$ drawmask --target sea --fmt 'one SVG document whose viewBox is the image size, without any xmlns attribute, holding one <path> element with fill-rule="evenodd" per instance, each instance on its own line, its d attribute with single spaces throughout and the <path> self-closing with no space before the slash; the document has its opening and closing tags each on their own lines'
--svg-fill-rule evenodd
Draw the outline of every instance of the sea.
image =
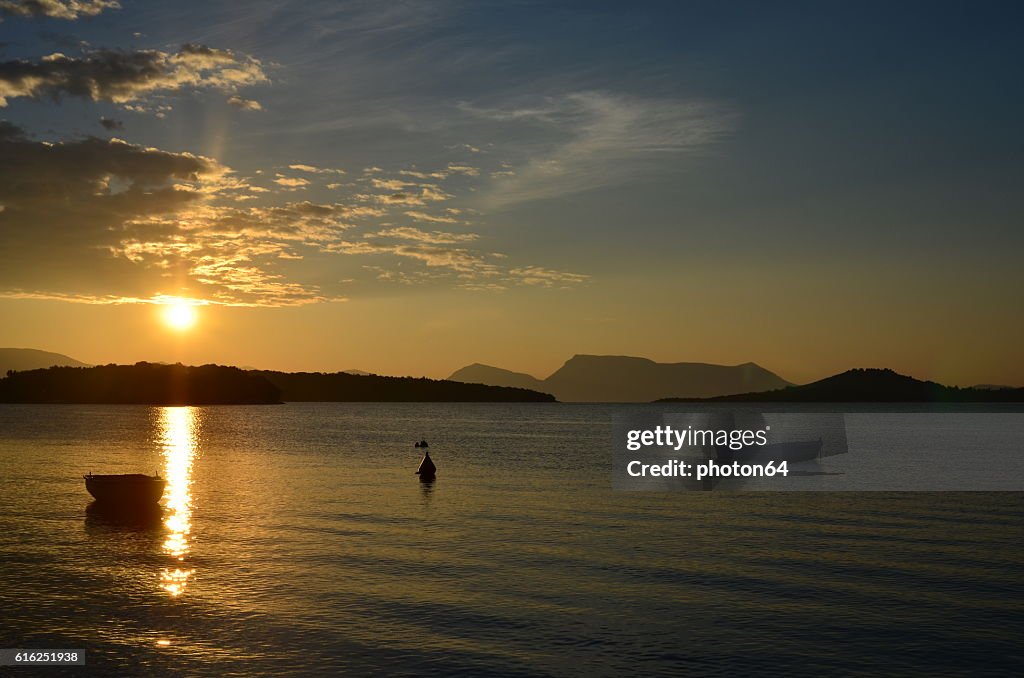
<svg viewBox="0 0 1024 678">
<path fill-rule="evenodd" d="M 295 403 L 275 406 L 160 407 L 100 405 L 0 405 L 0 648 L 85 650 L 86 666 L 11 671 L 10 675 L 209 676 L 619 676 L 1024 675 L 1024 495 L 1018 492 L 634 492 L 613 490 L 611 435 L 616 406 L 581 404 L 481 404 Z M 168 483 L 158 514 L 124 516 L 95 510 L 82 480 L 87 473 L 159 473 Z M 412 444 L 425 437 L 439 473 L 432 483 L 414 475 L 422 453 Z"/>
</svg>

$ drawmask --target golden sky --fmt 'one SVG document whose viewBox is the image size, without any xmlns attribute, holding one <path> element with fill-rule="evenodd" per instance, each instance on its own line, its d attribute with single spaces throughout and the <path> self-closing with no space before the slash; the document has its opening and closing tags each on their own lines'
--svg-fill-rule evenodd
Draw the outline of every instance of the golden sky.
<svg viewBox="0 0 1024 678">
<path fill-rule="evenodd" d="M 1024 383 L 1019 303 L 1022 201 L 1019 190 L 1022 96 L 1014 86 L 1022 51 L 1006 16 L 975 17 L 977 30 L 957 43 L 946 38 L 963 23 L 958 11 L 893 10 L 882 23 L 865 7 L 752 7 L 744 14 L 709 6 L 483 5 L 476 11 L 455 3 L 272 2 L 258 12 L 221 2 L 160 3 L 54 2 L 1 4 L 0 32 L 0 345 L 50 349 L 90 363 L 181 360 L 293 370 L 349 369 L 440 377 L 474 361 L 545 376 L 575 353 L 637 355 L 668 362 L 757 363 L 794 382 L 813 380 L 853 367 L 883 367 L 952 384 Z M 176 304 L 185 316 L 168 323 L 165 312 Z"/>
</svg>

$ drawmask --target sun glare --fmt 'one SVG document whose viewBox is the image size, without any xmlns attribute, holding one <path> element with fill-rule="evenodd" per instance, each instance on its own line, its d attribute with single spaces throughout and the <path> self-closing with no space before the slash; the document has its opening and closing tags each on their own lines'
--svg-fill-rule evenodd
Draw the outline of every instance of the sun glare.
<svg viewBox="0 0 1024 678">
<path fill-rule="evenodd" d="M 163 318 L 167 325 L 176 330 L 186 330 L 192 327 L 197 321 L 197 313 L 195 305 L 184 301 L 177 301 L 167 304 L 163 312 Z"/>
</svg>

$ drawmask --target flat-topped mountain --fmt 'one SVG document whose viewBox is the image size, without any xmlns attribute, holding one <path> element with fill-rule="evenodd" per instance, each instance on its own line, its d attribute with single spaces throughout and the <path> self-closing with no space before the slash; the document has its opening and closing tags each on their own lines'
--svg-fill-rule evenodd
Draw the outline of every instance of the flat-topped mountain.
<svg viewBox="0 0 1024 678">
<path fill-rule="evenodd" d="M 703 398 L 739 393 L 777 389 L 790 384 L 777 375 L 753 363 L 730 366 L 701 363 L 659 363 L 643 358 L 623 356 L 576 355 L 550 376 L 543 380 L 524 374 L 475 363 L 451 374 L 449 380 L 526 388 L 551 393 L 561 401 L 593 402 L 645 402 L 672 397 Z"/>
<path fill-rule="evenodd" d="M 923 381 L 897 373 L 890 369 L 853 369 L 809 384 L 762 392 L 754 392 L 716 397 L 708 400 L 731 402 L 885 402 L 1024 402 L 1024 388 L 965 388 L 951 387 L 930 381 Z M 690 401 L 694 398 L 667 398 L 668 401 Z"/>
<path fill-rule="evenodd" d="M 0 376 L 6 375 L 7 371 L 16 371 L 31 370 L 56 366 L 84 367 L 88 365 L 63 354 L 34 349 L 22 348 L 0 348 Z"/>
</svg>

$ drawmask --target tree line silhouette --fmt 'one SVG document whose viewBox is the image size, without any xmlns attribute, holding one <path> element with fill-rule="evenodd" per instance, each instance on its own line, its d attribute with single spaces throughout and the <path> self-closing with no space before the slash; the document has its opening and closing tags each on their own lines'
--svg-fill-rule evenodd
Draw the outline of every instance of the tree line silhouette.
<svg viewBox="0 0 1024 678">
<path fill-rule="evenodd" d="M 5 379 L 0 379 L 0 402 L 15 403 L 87 403 L 181 405 L 233 404 L 268 404 L 281 402 L 279 389 L 265 379 L 234 367 L 212 365 L 194 366 L 157 364 L 141 362 L 134 365 L 109 365 L 90 367 L 55 367 L 25 371 L 9 371 Z"/>
<path fill-rule="evenodd" d="M 286 401 L 323 402 L 550 402 L 557 401 L 552 395 L 522 388 L 493 386 L 425 378 L 370 375 L 356 375 L 345 373 L 291 373 L 271 371 L 256 371 L 251 374 L 260 375 L 281 390 L 282 399 Z"/>
<path fill-rule="evenodd" d="M 235 367 L 216 365 L 193 366 L 141 362 L 134 365 L 109 365 L 90 367 L 56 367 L 24 371 L 10 371 L 0 381 L 0 403 L 89 403 L 175 405 L 250 404 L 275 404 L 283 401 L 366 402 L 555 402 L 554 396 L 525 389 L 407 377 L 362 376 L 343 373 L 290 373 L 267 371 L 247 371 Z"/>
</svg>

